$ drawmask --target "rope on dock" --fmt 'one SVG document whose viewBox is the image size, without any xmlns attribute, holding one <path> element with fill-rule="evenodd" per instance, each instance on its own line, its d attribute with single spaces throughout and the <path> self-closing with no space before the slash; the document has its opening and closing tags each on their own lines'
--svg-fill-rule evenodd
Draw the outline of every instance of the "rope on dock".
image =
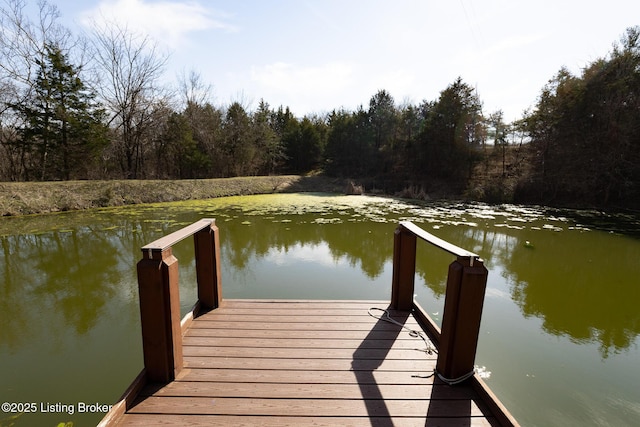
<svg viewBox="0 0 640 427">
<path fill-rule="evenodd" d="M 446 378 L 440 374 L 440 373 L 435 370 L 434 371 L 437 375 L 439 379 L 449 385 L 453 385 L 461 383 L 471 377 L 476 373 L 476 369 L 475 368 L 468 373 L 461 376 L 457 378 L 452 379 Z"/>
<path fill-rule="evenodd" d="M 423 331 L 414 330 L 409 328 L 403 324 L 390 317 L 389 310 L 373 307 L 372 307 L 368 309 L 368 314 L 372 317 L 376 319 L 394 324 L 408 331 L 410 336 L 422 339 L 426 347 L 425 349 L 419 349 L 419 351 L 423 351 L 430 355 L 438 353 L 437 350 L 429 340 L 428 340 Z M 442 381 L 449 385 L 453 385 L 461 383 L 471 377 L 477 372 L 475 368 L 468 373 L 457 378 L 447 378 L 442 375 L 435 369 L 432 374 L 424 376 L 416 375 L 412 375 L 412 377 L 421 378 L 429 378 L 435 375 Z M 373 310 L 382 312 L 382 314 L 378 316 L 372 313 Z"/>
<path fill-rule="evenodd" d="M 413 337 L 420 338 L 424 341 L 426 348 L 418 351 L 423 351 L 430 355 L 437 353 L 437 349 L 433 345 L 426 337 L 422 331 L 411 329 L 407 327 L 403 324 L 391 318 L 388 310 L 374 307 L 369 309 L 368 313 L 371 317 L 397 325 L 408 331 L 409 335 Z M 376 310 L 384 313 L 379 316 L 377 316 L 372 313 L 372 310 Z"/>
</svg>

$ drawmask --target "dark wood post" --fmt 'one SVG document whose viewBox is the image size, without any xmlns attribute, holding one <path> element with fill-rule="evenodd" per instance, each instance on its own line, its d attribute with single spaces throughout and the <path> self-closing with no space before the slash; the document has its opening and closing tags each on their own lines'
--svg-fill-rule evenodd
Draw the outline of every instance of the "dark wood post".
<svg viewBox="0 0 640 427">
<path fill-rule="evenodd" d="M 198 288 L 198 299 L 202 307 L 206 309 L 213 309 L 218 308 L 222 299 L 221 276 L 220 254 L 219 231 L 213 219 L 211 225 L 199 231 L 194 234 L 194 242 L 196 266 L 196 272 Z"/>
<path fill-rule="evenodd" d="M 401 310 L 411 310 L 413 303 L 416 257 L 416 238 L 415 234 L 406 229 L 403 225 L 399 225 L 394 232 L 394 241 L 392 291 L 391 304 L 394 309 Z"/>
<path fill-rule="evenodd" d="M 172 253 L 171 247 L 161 250 L 143 250 L 143 259 L 138 262 L 137 266 L 143 345 L 144 364 L 149 381 L 165 383 L 172 381 L 183 366 L 182 339 L 180 324 L 180 308 L 178 274 L 178 262 Z"/>
<path fill-rule="evenodd" d="M 463 377 L 473 372 L 488 272 L 482 261 L 473 257 L 459 257 L 449 267 L 441 333 L 438 352 L 437 371 L 443 377 L 450 380 L 455 380 Z"/>
</svg>

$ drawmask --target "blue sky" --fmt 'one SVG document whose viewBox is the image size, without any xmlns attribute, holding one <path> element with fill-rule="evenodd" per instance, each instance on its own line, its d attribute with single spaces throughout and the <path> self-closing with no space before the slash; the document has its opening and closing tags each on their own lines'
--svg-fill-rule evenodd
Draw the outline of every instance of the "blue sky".
<svg viewBox="0 0 640 427">
<path fill-rule="evenodd" d="M 640 1 L 541 0 L 531 1 L 497 0 L 400 0 L 388 1 L 360 0 L 235 1 L 119 0 L 50 0 L 61 11 L 63 23 L 73 29 L 89 29 L 92 22 L 114 18 L 130 28 L 153 37 L 162 51 L 171 53 L 165 74 L 168 82 L 175 82 L 181 72 L 195 70 L 213 89 L 213 102 L 219 106 L 239 101 L 253 110 L 262 97 L 273 107 L 287 105 L 297 115 L 328 112 L 335 108 L 354 110 L 360 105 L 367 107 L 370 97 L 382 88 L 389 91 L 398 104 L 437 99 L 439 93 L 459 76 L 467 83 L 476 87 L 486 114 L 502 108 L 506 121 L 520 118 L 523 110 L 534 105 L 542 87 L 564 65 L 575 73 L 590 62 L 609 53 L 627 27 L 640 24 Z"/>
</svg>

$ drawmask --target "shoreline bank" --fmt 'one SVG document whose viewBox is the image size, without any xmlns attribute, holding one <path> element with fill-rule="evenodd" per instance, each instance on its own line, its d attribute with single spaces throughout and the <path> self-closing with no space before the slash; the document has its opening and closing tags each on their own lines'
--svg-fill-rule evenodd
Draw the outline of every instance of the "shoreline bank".
<svg viewBox="0 0 640 427">
<path fill-rule="evenodd" d="M 17 216 L 79 210 L 136 204 L 205 199 L 229 196 L 297 192 L 344 192 L 348 184 L 348 180 L 317 176 L 283 175 L 285 176 L 263 176 L 184 180 L 135 180 L 89 181 L 33 182 L 0 182 L 0 216 Z"/>
</svg>

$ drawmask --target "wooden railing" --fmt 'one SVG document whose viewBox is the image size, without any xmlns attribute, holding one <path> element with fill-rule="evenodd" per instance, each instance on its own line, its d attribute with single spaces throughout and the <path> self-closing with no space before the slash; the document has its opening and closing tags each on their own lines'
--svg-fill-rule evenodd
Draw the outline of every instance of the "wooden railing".
<svg viewBox="0 0 640 427">
<path fill-rule="evenodd" d="M 410 222 L 401 222 L 394 234 L 393 273 L 391 306 L 399 310 L 412 310 L 425 326 L 438 347 L 437 373 L 443 378 L 452 379 L 461 378 L 473 371 L 485 290 L 488 273 L 478 255 L 460 248 L 434 236 Z M 144 361 L 147 381 L 166 383 L 172 381 L 183 367 L 182 342 L 178 272 L 178 261 L 173 255 L 171 246 L 190 236 L 194 236 L 198 301 L 193 311 L 195 317 L 200 309 L 207 310 L 217 308 L 222 301 L 219 232 L 214 219 L 203 219 L 142 247 L 143 258 L 137 263 Z M 441 330 L 413 299 L 416 258 L 416 247 L 417 237 L 456 256 L 456 260 L 450 264 Z"/>
<path fill-rule="evenodd" d="M 195 255 L 198 299 L 193 311 L 196 316 L 198 311 L 217 308 L 222 300 L 220 266 L 219 232 L 214 219 L 203 219 L 142 247 L 143 257 L 137 265 L 144 362 L 147 381 L 166 383 L 172 381 L 183 367 L 182 336 L 178 275 L 178 260 L 172 255 L 172 246 L 193 234 Z"/>
<path fill-rule="evenodd" d="M 413 310 L 426 326 L 438 346 L 438 357 L 436 370 L 440 377 L 451 382 L 470 376 L 473 372 L 488 272 L 479 256 L 436 237 L 410 222 L 401 222 L 395 231 L 394 242 L 392 290 L 392 307 L 399 310 Z M 413 299 L 416 258 L 416 247 L 417 237 L 457 257 L 449 266 L 442 324 L 442 329 L 438 328 Z"/>
<path fill-rule="evenodd" d="M 102 420 L 99 426 L 106 426 L 117 421 L 133 403 L 135 398 L 147 382 L 167 383 L 175 379 L 183 366 L 182 335 L 189 321 L 201 311 L 219 307 L 222 301 L 219 232 L 214 219 L 204 219 L 142 247 L 143 258 L 137 264 L 144 358 L 144 368 L 122 397 Z M 440 378 L 451 379 L 462 378 L 473 372 L 482 309 L 488 273 L 478 255 L 457 247 L 430 234 L 410 222 L 401 222 L 394 235 L 392 307 L 399 310 L 410 310 L 427 331 L 438 348 L 437 372 Z M 413 301 L 417 238 L 424 240 L 456 256 L 456 260 L 450 264 L 441 330 L 417 303 Z M 198 300 L 192 311 L 181 321 L 178 276 L 178 260 L 172 255 L 172 245 L 192 235 L 194 236 Z M 504 426 L 518 424 L 478 376 L 473 375 L 470 383 Z"/>
</svg>

